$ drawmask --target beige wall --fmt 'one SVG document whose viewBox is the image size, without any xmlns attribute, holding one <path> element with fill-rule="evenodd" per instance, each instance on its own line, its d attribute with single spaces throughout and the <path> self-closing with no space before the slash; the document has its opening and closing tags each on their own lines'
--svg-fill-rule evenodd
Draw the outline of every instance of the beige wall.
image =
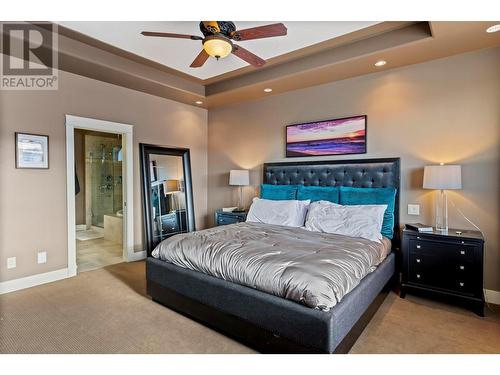
<svg viewBox="0 0 500 375">
<path fill-rule="evenodd" d="M 235 190 L 227 186 L 229 169 L 251 169 L 251 187 L 245 189 L 247 201 L 257 192 L 256 186 L 261 182 L 262 162 L 284 160 L 284 126 L 293 123 L 363 114 L 368 115 L 368 154 L 353 156 L 358 158 L 400 156 L 402 161 L 401 223 L 415 221 L 433 223 L 433 192 L 421 189 L 423 165 L 441 162 L 463 164 L 463 190 L 450 192 L 450 198 L 463 212 L 481 228 L 486 238 L 485 285 L 488 289 L 500 290 L 499 218 L 500 166 L 499 160 L 500 116 L 500 47 L 405 67 L 279 95 L 256 101 L 209 111 L 209 163 L 208 210 L 211 215 L 216 208 L 235 204 Z M 452 227 L 471 228 L 450 205 L 450 223 Z M 410 202 L 421 205 L 421 216 L 407 216 L 407 206 Z"/>
<path fill-rule="evenodd" d="M 207 203 L 207 111 L 202 109 L 132 90 L 64 72 L 59 72 L 59 89 L 55 91 L 0 91 L 0 281 L 51 271 L 67 267 L 65 127 L 65 114 L 95 118 L 134 125 L 134 221 L 135 251 L 142 251 L 142 206 L 138 144 L 141 142 L 169 146 L 186 147 L 191 148 L 191 157 L 197 228 L 204 228 Z M 14 162 L 14 131 L 46 134 L 50 136 L 50 170 L 16 170 Z M 36 262 L 36 253 L 40 250 L 48 251 L 48 262 L 39 266 Z M 17 256 L 17 269 L 6 270 L 6 257 Z"/>
</svg>

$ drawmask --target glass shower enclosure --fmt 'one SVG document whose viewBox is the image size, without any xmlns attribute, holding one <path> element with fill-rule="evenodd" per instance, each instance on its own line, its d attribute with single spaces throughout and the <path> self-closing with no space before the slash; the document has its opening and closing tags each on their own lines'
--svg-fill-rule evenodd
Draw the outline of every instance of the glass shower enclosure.
<svg viewBox="0 0 500 375">
<path fill-rule="evenodd" d="M 86 171 L 86 187 L 87 195 L 86 200 L 87 210 L 87 226 L 91 225 L 103 228 L 104 224 L 104 215 L 113 215 L 122 216 L 123 195 L 122 182 L 122 140 L 120 135 L 102 133 L 98 135 L 85 135 Z"/>
</svg>

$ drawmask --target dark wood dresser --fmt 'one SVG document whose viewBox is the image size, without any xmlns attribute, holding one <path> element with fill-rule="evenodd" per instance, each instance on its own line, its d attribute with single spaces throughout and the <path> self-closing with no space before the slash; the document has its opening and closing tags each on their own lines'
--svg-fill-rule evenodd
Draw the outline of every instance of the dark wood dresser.
<svg viewBox="0 0 500 375">
<path fill-rule="evenodd" d="M 237 212 L 225 212 L 221 210 L 217 210 L 215 214 L 215 222 L 216 226 L 232 224 L 246 221 L 247 213 L 247 211 Z"/>
<path fill-rule="evenodd" d="M 438 232 L 422 233 L 404 228 L 402 238 L 402 271 L 401 298 L 404 298 L 407 292 L 436 298 L 446 302 L 459 304 L 472 310 L 480 316 L 484 316 L 483 269 L 484 238 L 480 232 L 463 230 L 461 234 L 457 234 L 455 229 L 451 229 L 446 233 Z"/>
</svg>

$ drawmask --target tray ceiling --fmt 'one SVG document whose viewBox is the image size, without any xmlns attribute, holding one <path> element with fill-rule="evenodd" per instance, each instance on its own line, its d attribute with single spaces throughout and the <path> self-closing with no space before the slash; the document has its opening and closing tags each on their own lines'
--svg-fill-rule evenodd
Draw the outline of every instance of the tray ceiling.
<svg viewBox="0 0 500 375">
<path fill-rule="evenodd" d="M 200 51 L 202 47 L 201 41 L 182 39 L 143 37 L 140 31 L 157 31 L 201 35 L 198 21 L 168 22 L 93 22 L 57 22 L 61 25 L 96 39 L 153 61 L 203 80 L 208 79 L 246 67 L 247 63 L 232 55 L 218 61 L 211 57 L 202 68 L 189 68 L 190 64 Z M 378 22 L 283 22 L 288 29 L 288 36 L 238 42 L 243 47 L 265 59 L 272 58 L 371 26 Z M 235 22 L 238 29 L 242 29 L 269 24 L 275 22 Z"/>
</svg>

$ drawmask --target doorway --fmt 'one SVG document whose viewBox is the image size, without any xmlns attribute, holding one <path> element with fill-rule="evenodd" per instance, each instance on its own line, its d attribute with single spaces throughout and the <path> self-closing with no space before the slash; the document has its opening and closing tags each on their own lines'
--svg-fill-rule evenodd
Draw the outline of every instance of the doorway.
<svg viewBox="0 0 500 375">
<path fill-rule="evenodd" d="M 133 127 L 129 125 L 75 116 L 66 115 L 67 167 L 68 240 L 68 268 L 72 276 L 79 272 L 88 271 L 124 261 L 138 260 L 143 256 L 142 252 L 134 254 L 133 241 L 133 203 L 132 184 L 133 180 L 132 157 Z"/>
<path fill-rule="evenodd" d="M 79 129 L 74 129 L 75 178 L 75 211 L 76 233 L 76 259 L 78 272 L 83 272 L 122 262 L 123 258 L 123 172 L 122 163 L 123 155 L 121 134 L 117 134 Z"/>
</svg>

